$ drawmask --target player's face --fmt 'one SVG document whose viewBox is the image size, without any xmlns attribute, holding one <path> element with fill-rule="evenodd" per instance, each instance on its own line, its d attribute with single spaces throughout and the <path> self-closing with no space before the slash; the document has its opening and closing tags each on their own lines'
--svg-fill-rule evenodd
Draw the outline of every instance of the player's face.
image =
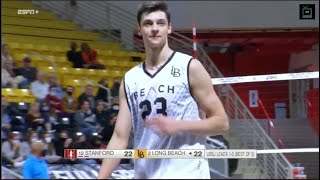
<svg viewBox="0 0 320 180">
<path fill-rule="evenodd" d="M 167 41 L 168 34 L 172 33 L 171 32 L 171 25 L 168 24 L 168 21 L 164 12 L 160 11 L 155 11 L 157 12 L 150 12 L 152 13 L 142 15 L 141 20 L 140 28 L 139 29 L 139 33 L 143 38 L 143 39 L 145 46 L 147 46 L 151 48 L 163 47 Z"/>
</svg>

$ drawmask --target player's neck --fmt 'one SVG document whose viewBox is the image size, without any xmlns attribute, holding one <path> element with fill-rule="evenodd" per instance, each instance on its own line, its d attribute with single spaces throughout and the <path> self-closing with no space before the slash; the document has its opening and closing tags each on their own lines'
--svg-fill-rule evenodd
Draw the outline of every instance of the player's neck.
<svg viewBox="0 0 320 180">
<path fill-rule="evenodd" d="M 147 66 L 154 67 L 161 65 L 163 65 L 168 59 L 173 52 L 173 50 L 169 48 L 167 44 L 164 47 L 160 48 L 155 48 L 151 49 L 151 48 L 146 49 L 147 56 L 146 61 Z"/>
</svg>

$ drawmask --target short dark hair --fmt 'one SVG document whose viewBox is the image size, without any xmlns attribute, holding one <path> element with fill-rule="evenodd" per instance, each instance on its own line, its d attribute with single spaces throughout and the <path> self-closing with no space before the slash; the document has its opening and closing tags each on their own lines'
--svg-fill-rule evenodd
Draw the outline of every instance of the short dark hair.
<svg viewBox="0 0 320 180">
<path fill-rule="evenodd" d="M 141 20 L 141 18 L 144 13 L 148 14 L 157 11 L 161 11 L 165 13 L 169 24 L 171 22 L 170 17 L 170 13 L 167 4 L 163 1 L 152 1 L 150 2 L 145 2 L 140 5 L 138 11 L 137 16 L 137 20 L 140 26 Z"/>
<path fill-rule="evenodd" d="M 28 57 L 24 57 L 23 59 L 23 63 L 24 62 L 30 63 L 31 62 L 31 58 L 27 56 Z"/>
<path fill-rule="evenodd" d="M 86 102 L 90 104 L 89 100 L 85 98 L 86 99 L 81 100 L 80 102 L 80 106 L 83 106 Z"/>
<path fill-rule="evenodd" d="M 50 91 L 52 88 L 57 88 L 57 86 L 55 85 L 50 85 L 49 88 Z"/>
</svg>

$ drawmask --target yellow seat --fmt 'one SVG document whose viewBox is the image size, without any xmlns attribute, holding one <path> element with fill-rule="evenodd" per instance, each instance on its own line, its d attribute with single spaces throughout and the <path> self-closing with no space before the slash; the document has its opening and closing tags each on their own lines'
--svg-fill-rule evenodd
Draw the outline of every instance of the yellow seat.
<svg viewBox="0 0 320 180">
<path fill-rule="evenodd" d="M 58 73 L 61 74 L 70 74 L 71 72 L 70 73 L 71 69 L 70 71 L 71 68 L 65 67 L 58 67 L 57 70 Z"/>
<path fill-rule="evenodd" d="M 30 50 L 35 50 L 35 46 L 34 48 L 33 44 L 25 43 L 27 44 L 21 44 L 20 47 L 22 49 L 29 50 L 32 51 Z"/>
<path fill-rule="evenodd" d="M 70 62 L 68 61 L 66 62 L 58 61 L 56 63 L 58 68 L 59 67 L 63 67 L 72 68 L 73 66 L 74 65 Z"/>
<path fill-rule="evenodd" d="M 104 61 L 104 65 L 109 66 L 117 66 L 117 64 L 118 66 L 117 61 L 113 60 L 106 60 L 108 61 Z"/>
<path fill-rule="evenodd" d="M 14 94 L 11 88 L 4 88 L 0 89 L 2 90 L 2 95 L 6 97 L 11 95 L 15 95 Z"/>
<path fill-rule="evenodd" d="M 20 9 L 18 8 L 30 9 L 34 9 L 35 7 L 32 3 L 28 2 L 18 1 L 3 1 L 2 4 L 3 7 L 8 8 L 13 8 Z"/>
<path fill-rule="evenodd" d="M 55 56 L 51 55 L 47 55 L 46 58 L 50 61 L 55 61 Z"/>
<path fill-rule="evenodd" d="M 25 96 L 32 96 L 32 94 L 30 90 L 28 89 L 17 89 L 17 91 L 18 91 L 20 95 Z"/>
<path fill-rule="evenodd" d="M 25 102 L 30 103 L 35 101 L 36 99 L 36 98 L 29 89 L 19 89 L 19 91 L 18 89 L 19 93 L 23 98 L 24 99 L 19 101 L 21 102 Z"/>
<path fill-rule="evenodd" d="M 110 70 L 96 70 L 98 76 L 102 78 L 107 77 L 111 77 L 112 75 Z"/>
<path fill-rule="evenodd" d="M 49 51 L 49 47 L 47 45 L 43 44 L 41 44 L 33 46 L 35 47 L 35 50 L 40 51 L 44 51 L 47 52 L 52 50 L 50 49 Z"/>
<path fill-rule="evenodd" d="M 141 63 L 139 62 L 134 62 L 130 61 L 132 62 L 125 62 L 127 63 L 129 67 L 133 67 Z"/>
<path fill-rule="evenodd" d="M 19 43 L 11 42 L 9 42 L 7 43 L 11 50 L 12 49 L 20 49 L 20 47 Z"/>
<path fill-rule="evenodd" d="M 66 67 L 57 67 L 57 72 L 59 76 L 61 84 L 62 83 L 64 83 L 64 81 L 72 75 L 70 71 L 70 68 Z"/>
<path fill-rule="evenodd" d="M 114 70 L 109 73 L 111 73 L 113 77 L 122 77 L 124 73 L 121 71 Z"/>
<path fill-rule="evenodd" d="M 51 66 L 40 66 L 39 65 L 38 70 L 48 73 L 55 73 L 56 72 L 54 68 Z"/>
<path fill-rule="evenodd" d="M 108 56 L 107 57 L 112 55 L 113 53 L 113 51 L 109 51 L 111 50 L 107 51 L 101 51 L 100 54 L 104 56 Z"/>
<path fill-rule="evenodd" d="M 81 69 L 81 70 L 85 77 L 86 76 L 96 75 L 96 71 L 98 70 L 92 69 Z"/>
<path fill-rule="evenodd" d="M 76 79 L 69 78 L 65 79 L 65 81 L 63 82 L 63 86 L 71 86 L 75 87 L 83 85 L 83 83 L 81 79 Z"/>
<path fill-rule="evenodd" d="M 113 84 L 113 80 L 111 79 L 112 80 L 108 80 L 107 83 L 109 88 L 112 88 Z"/>
<path fill-rule="evenodd" d="M 50 61 L 44 60 L 42 58 L 42 60 L 31 62 L 35 65 L 34 66 L 38 67 L 43 66 L 53 66 L 53 65 Z"/>
<path fill-rule="evenodd" d="M 85 74 L 83 69 L 79 68 L 70 68 L 71 73 L 74 75 L 76 76 L 74 77 L 82 78 Z"/>
<path fill-rule="evenodd" d="M 126 61 L 118 61 L 118 66 L 123 67 L 132 67 L 131 64 L 130 64 Z"/>
<path fill-rule="evenodd" d="M 26 57 L 29 55 L 23 53 L 23 54 L 18 53 L 13 55 L 16 62 L 17 61 L 21 61 Z"/>
<path fill-rule="evenodd" d="M 30 55 L 31 60 L 34 61 L 42 61 L 43 59 L 43 58 L 37 55 Z"/>
<path fill-rule="evenodd" d="M 5 96 L 8 102 L 19 102 L 20 100 L 20 94 L 16 92 L 16 89 L 12 88 L 2 88 L 2 95 Z"/>
<path fill-rule="evenodd" d="M 84 71 L 85 76 L 83 76 L 89 79 L 96 82 L 100 81 L 102 79 L 99 75 L 97 71 L 98 71 L 100 70 L 90 69 L 83 69 Z"/>
<path fill-rule="evenodd" d="M 51 51 L 60 52 L 65 52 L 65 53 L 70 49 L 68 47 L 62 46 L 51 46 L 50 49 Z"/>
<path fill-rule="evenodd" d="M 55 60 L 58 62 L 69 62 L 65 56 L 55 56 Z"/>
</svg>

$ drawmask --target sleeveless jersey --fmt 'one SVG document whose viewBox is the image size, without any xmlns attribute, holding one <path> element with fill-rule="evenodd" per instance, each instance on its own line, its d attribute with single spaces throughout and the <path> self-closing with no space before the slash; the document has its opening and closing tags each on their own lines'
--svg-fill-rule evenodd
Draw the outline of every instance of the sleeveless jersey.
<svg viewBox="0 0 320 180">
<path fill-rule="evenodd" d="M 174 52 L 164 65 L 156 72 L 152 75 L 145 70 L 145 63 L 139 64 L 127 72 L 124 77 L 124 87 L 127 100 L 131 115 L 132 128 L 134 137 L 134 149 L 205 149 L 205 137 L 194 135 L 190 133 L 181 133 L 171 136 L 167 136 L 159 135 L 155 129 L 148 128 L 144 127 L 144 121 L 162 115 L 168 116 L 171 119 L 181 121 L 200 120 L 199 109 L 197 104 L 190 92 L 189 83 L 189 75 L 188 71 L 189 65 L 192 60 L 191 56 L 178 52 Z M 136 159 L 134 162 L 135 178 L 190 178 L 194 179 L 203 178 L 210 178 L 209 166 L 207 160 L 201 159 Z"/>
</svg>

